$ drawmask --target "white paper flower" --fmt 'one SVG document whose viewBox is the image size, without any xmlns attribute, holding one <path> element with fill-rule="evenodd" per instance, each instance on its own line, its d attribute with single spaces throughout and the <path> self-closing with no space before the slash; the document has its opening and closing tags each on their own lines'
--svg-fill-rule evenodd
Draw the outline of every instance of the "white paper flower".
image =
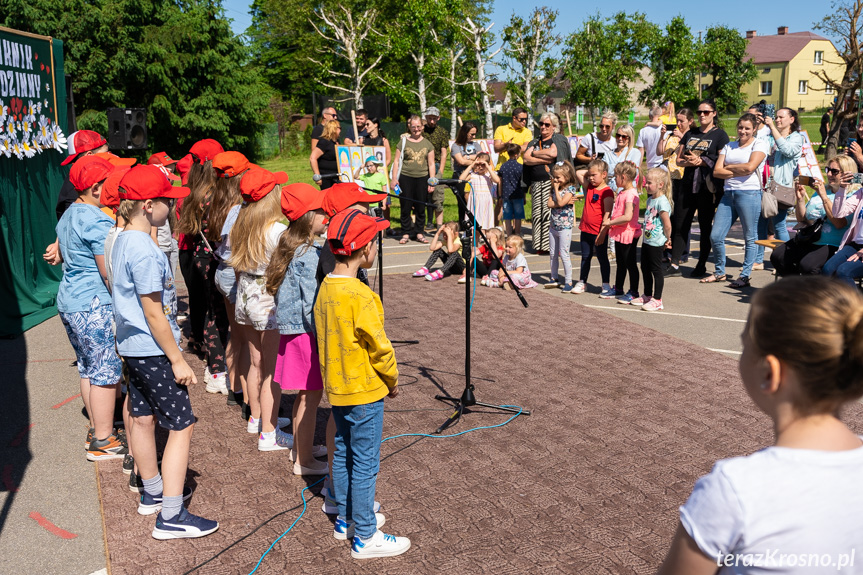
<svg viewBox="0 0 863 575">
<path fill-rule="evenodd" d="M 16 140 L 11 141 L 11 153 L 16 156 L 19 160 L 24 158 L 24 153 L 20 143 Z"/>
<path fill-rule="evenodd" d="M 60 128 L 57 124 L 51 124 L 51 138 L 52 146 L 56 151 L 61 152 L 65 151 L 67 148 L 67 139 Z"/>
<path fill-rule="evenodd" d="M 53 143 L 51 137 L 52 130 L 51 129 L 51 119 L 44 116 L 40 116 L 37 132 L 37 136 L 36 140 L 41 146 L 48 147 L 53 147 Z"/>
<path fill-rule="evenodd" d="M 0 124 L 1 124 L 7 120 L 8 112 L 8 108 L 1 99 L 0 101 Z"/>
<path fill-rule="evenodd" d="M 21 148 L 22 152 L 26 158 L 31 158 L 35 156 L 37 152 L 36 148 L 35 148 L 31 142 L 24 140 L 21 144 Z"/>
<path fill-rule="evenodd" d="M 36 101 L 35 105 L 32 101 L 29 101 L 29 112 L 31 116 L 35 117 L 36 114 L 40 114 L 42 106 L 41 102 Z"/>
<path fill-rule="evenodd" d="M 9 120 L 6 127 L 6 133 L 8 138 L 13 140 L 17 139 L 17 132 L 14 121 Z"/>
<path fill-rule="evenodd" d="M 8 158 L 11 156 L 11 147 L 10 142 L 4 135 L 0 137 L 0 154 L 1 154 Z"/>
<path fill-rule="evenodd" d="M 32 132 L 34 128 L 35 118 L 30 115 L 24 115 L 20 123 L 20 128 L 23 134 L 28 135 Z"/>
</svg>

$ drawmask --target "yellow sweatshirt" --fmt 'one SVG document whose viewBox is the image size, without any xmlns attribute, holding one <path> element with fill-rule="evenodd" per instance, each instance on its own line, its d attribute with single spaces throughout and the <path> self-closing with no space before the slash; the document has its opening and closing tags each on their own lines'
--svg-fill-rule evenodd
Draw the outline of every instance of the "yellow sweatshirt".
<svg viewBox="0 0 863 575">
<path fill-rule="evenodd" d="M 327 275 L 321 284 L 313 310 L 320 363 L 324 385 L 330 405 L 347 406 L 368 404 L 382 399 L 397 385 L 398 371 L 393 347 L 384 331 L 384 314 L 381 300 L 370 288 L 355 278 L 334 277 Z"/>
</svg>

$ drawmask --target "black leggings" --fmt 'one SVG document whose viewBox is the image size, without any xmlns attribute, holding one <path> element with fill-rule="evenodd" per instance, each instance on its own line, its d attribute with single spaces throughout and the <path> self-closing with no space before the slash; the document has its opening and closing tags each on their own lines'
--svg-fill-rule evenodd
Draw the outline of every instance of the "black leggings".
<svg viewBox="0 0 863 575">
<path fill-rule="evenodd" d="M 634 238 L 633 242 L 629 244 L 625 244 L 620 241 L 615 241 L 615 252 L 617 268 L 616 269 L 615 288 L 622 291 L 628 271 L 630 279 L 630 292 L 637 295 L 639 286 L 639 277 L 637 259 L 637 248 L 638 238 Z"/>
<path fill-rule="evenodd" d="M 700 247 L 698 263 L 699 267 L 705 267 L 711 250 L 710 236 L 717 203 L 721 198 L 721 194 L 713 194 L 706 190 L 694 194 L 685 189 L 681 195 L 681 200 L 679 204 L 675 203 L 675 208 L 672 215 L 673 224 L 672 253 L 672 263 L 680 264 L 681 257 L 687 245 L 692 223 L 697 209 L 700 231 Z"/>
<path fill-rule="evenodd" d="M 642 244 L 641 253 L 641 266 L 644 283 L 644 295 L 653 297 L 657 299 L 661 300 L 664 286 L 664 276 L 662 266 L 662 257 L 664 250 L 664 245 L 659 247 Z"/>
<path fill-rule="evenodd" d="M 610 284 L 610 263 L 608 257 L 608 253 L 607 244 L 603 244 L 597 251 L 595 243 L 597 235 L 581 231 L 580 236 L 581 256 L 580 281 L 586 283 L 589 275 L 592 259 L 595 255 L 599 263 L 602 282 L 604 284 Z"/>
<path fill-rule="evenodd" d="M 799 244 L 793 240 L 775 247 L 770 257 L 770 261 L 779 276 L 796 275 L 819 275 L 824 265 L 838 250 L 838 246 L 833 246 L 809 244 Z"/>
<path fill-rule="evenodd" d="M 425 205 L 416 203 L 415 201 L 425 202 L 429 199 L 427 177 L 413 177 L 401 175 L 399 179 L 399 185 L 401 189 L 400 202 L 400 223 L 403 235 L 414 236 L 424 233 L 425 217 Z M 412 210 L 415 214 L 415 223 L 411 219 Z"/>
<path fill-rule="evenodd" d="M 445 275 L 449 275 L 453 273 L 461 273 L 464 269 L 465 265 L 460 253 L 457 251 L 450 253 L 441 248 L 432 252 L 425 265 L 426 269 L 430 270 L 439 259 L 444 262 L 441 270 Z"/>
<path fill-rule="evenodd" d="M 474 258 L 471 262 L 471 267 L 470 271 L 472 274 L 475 267 L 476 271 L 476 276 L 482 277 L 490 275 L 492 271 L 499 269 L 499 265 L 497 261 L 493 259 L 491 263 L 487 266 L 481 258 Z"/>
<path fill-rule="evenodd" d="M 188 313 L 191 339 L 200 344 L 204 344 L 204 328 L 207 311 L 207 300 L 205 294 L 205 287 L 202 274 L 195 272 L 195 264 L 194 249 L 179 250 L 178 259 L 180 271 L 183 277 L 187 290 Z"/>
</svg>

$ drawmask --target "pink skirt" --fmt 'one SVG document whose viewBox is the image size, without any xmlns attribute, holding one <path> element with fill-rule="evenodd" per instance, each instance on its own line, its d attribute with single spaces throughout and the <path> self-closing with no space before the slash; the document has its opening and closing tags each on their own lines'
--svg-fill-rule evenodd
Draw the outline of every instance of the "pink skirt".
<svg viewBox="0 0 863 575">
<path fill-rule="evenodd" d="M 321 390 L 323 386 L 318 353 L 316 347 L 316 341 L 310 333 L 292 335 L 281 335 L 275 373 L 275 380 L 283 390 Z"/>
</svg>

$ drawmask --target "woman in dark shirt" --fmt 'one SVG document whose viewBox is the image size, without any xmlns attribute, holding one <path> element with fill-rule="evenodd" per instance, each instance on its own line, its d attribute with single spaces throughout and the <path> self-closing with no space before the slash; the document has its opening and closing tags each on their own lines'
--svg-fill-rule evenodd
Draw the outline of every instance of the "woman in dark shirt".
<svg viewBox="0 0 863 575">
<path fill-rule="evenodd" d="M 341 130 L 341 124 L 336 120 L 329 120 L 324 125 L 324 129 L 315 149 L 310 156 L 310 162 L 312 170 L 315 175 L 326 174 L 334 174 L 338 173 L 338 164 L 336 154 L 336 148 Z M 334 178 L 328 178 L 317 182 L 322 190 L 330 187 L 338 180 Z"/>
<path fill-rule="evenodd" d="M 558 122 L 555 114 L 547 113 L 542 115 L 539 123 L 540 129 L 540 137 L 529 143 L 524 154 L 524 168 L 530 181 L 532 234 L 532 247 L 537 254 L 548 255 L 549 243 L 550 209 L 547 205 L 551 191 L 550 167 L 557 161 L 557 147 L 553 141 L 553 137 L 558 126 Z"/>
</svg>

